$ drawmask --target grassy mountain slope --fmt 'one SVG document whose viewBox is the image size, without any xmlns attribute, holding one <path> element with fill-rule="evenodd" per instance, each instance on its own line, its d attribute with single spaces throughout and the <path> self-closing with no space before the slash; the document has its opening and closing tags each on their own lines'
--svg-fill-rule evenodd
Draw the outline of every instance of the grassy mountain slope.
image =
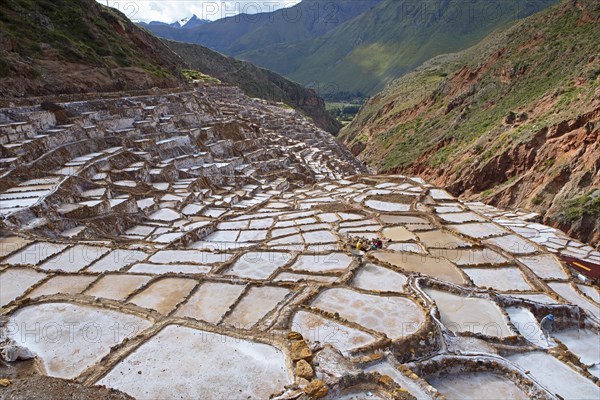
<svg viewBox="0 0 600 400">
<path fill-rule="evenodd" d="M 238 86 L 249 96 L 285 103 L 297 109 L 314 120 L 315 124 L 323 129 L 334 134 L 339 132 L 341 124 L 326 111 L 324 101 L 315 92 L 285 78 L 271 71 L 259 68 L 247 62 L 238 60 L 220 54 L 202 46 L 172 41 L 163 40 L 175 53 L 179 54 L 189 67 L 214 77 L 228 84 Z"/>
<path fill-rule="evenodd" d="M 600 241 L 600 28 L 600 3 L 593 0 L 566 0 L 505 30 L 494 33 L 478 45 L 460 53 L 436 58 L 395 82 L 367 102 L 351 125 L 342 131 L 341 136 L 357 155 L 379 171 L 419 174 L 435 183 L 447 186 L 456 195 L 482 199 L 500 206 L 533 209 L 545 215 L 545 222 L 559 227 L 584 240 L 595 243 Z"/>
<path fill-rule="evenodd" d="M 348 92 L 366 95 L 371 95 L 382 89 L 395 78 L 413 69 L 434 56 L 462 50 L 477 43 L 495 29 L 539 11 L 556 2 L 555 0 L 477 0 L 466 2 L 450 0 L 385 0 L 357 17 L 339 26 L 324 35 L 301 42 L 277 44 L 256 50 L 250 50 L 237 54 L 238 57 L 278 72 L 304 84 L 315 82 L 320 87 L 329 87 L 329 91 Z"/>
<path fill-rule="evenodd" d="M 304 0 L 298 4 L 290 8 L 250 15 L 239 15 L 225 18 L 191 29 L 182 30 L 164 26 L 147 26 L 152 32 L 161 37 L 182 42 L 201 44 L 210 48 L 229 55 L 235 56 L 245 51 L 256 50 L 277 43 L 292 43 L 321 35 L 325 33 L 346 21 L 355 17 L 383 0 L 338 0 L 334 2 L 327 0 Z"/>
<path fill-rule="evenodd" d="M 182 78 L 180 71 L 182 63 L 159 39 L 138 28 L 122 14 L 114 9 L 103 6 L 92 0 L 13 0 L 0 3 L 0 84 L 2 97 L 19 97 L 37 95 L 140 89 L 177 86 Z"/>
</svg>

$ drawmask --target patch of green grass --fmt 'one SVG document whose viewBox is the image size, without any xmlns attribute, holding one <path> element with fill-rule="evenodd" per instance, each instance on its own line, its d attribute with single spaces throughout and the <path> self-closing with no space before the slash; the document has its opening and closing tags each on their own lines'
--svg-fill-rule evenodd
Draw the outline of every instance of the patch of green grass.
<svg viewBox="0 0 600 400">
<path fill-rule="evenodd" d="M 482 192 L 481 195 L 482 198 L 486 198 L 490 196 L 494 193 L 494 191 L 493 187 Z"/>
<path fill-rule="evenodd" d="M 570 221 L 573 222 L 579 219 L 585 215 L 596 216 L 600 215 L 600 196 L 594 196 L 593 197 L 591 193 L 572 200 L 568 202 L 564 213 L 566 218 Z"/>
<path fill-rule="evenodd" d="M 0 54 L 0 77 L 8 77 L 10 74 L 10 68 L 9 64 L 5 61 L 3 57 Z"/>
<path fill-rule="evenodd" d="M 533 198 L 531 202 L 534 206 L 538 206 L 538 205 L 542 204 L 543 200 L 543 197 L 538 194 Z"/>
<path fill-rule="evenodd" d="M 221 84 L 220 80 L 196 70 L 184 69 L 182 72 L 184 76 L 188 81 L 196 83 Z"/>
</svg>

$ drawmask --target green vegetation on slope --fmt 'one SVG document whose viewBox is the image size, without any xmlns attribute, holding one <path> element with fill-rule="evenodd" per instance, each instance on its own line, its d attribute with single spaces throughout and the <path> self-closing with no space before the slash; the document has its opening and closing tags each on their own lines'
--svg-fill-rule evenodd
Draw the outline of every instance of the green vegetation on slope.
<svg viewBox="0 0 600 400">
<path fill-rule="evenodd" d="M 111 8 L 103 6 L 92 0 L 13 0 L 0 3 L 0 79 L 3 78 L 4 96 L 13 95 L 42 94 L 83 90 L 83 87 L 69 88 L 68 81 L 69 74 L 87 67 L 102 69 L 89 74 L 90 89 L 101 89 L 110 78 L 121 79 L 120 86 L 125 89 L 130 85 L 138 89 L 145 79 L 150 84 L 163 85 L 176 83 L 180 77 L 180 61 L 160 41 L 134 25 L 121 13 Z M 134 68 L 139 70 L 136 77 L 141 83 L 133 82 L 134 78 L 124 75 L 111 76 L 112 69 Z M 82 73 L 76 80 L 86 81 Z M 63 82 L 59 82 L 60 74 L 64 74 Z M 39 82 L 44 75 L 46 82 Z"/>
<path fill-rule="evenodd" d="M 600 4 L 591 0 L 567 1 L 493 34 L 476 46 L 460 53 L 438 57 L 399 79 L 367 102 L 351 125 L 342 131 L 341 136 L 350 147 L 366 148 L 360 156 L 375 169 L 419 174 L 449 188 L 456 194 L 477 195 L 502 206 L 525 206 L 549 213 L 558 220 L 567 213 L 572 223 L 578 211 L 565 212 L 565 206 L 598 184 L 597 163 L 600 147 L 598 137 L 600 113 Z"/>
<path fill-rule="evenodd" d="M 382 89 L 395 78 L 413 69 L 427 60 L 438 55 L 462 50 L 478 42 L 495 29 L 520 18 L 526 17 L 556 2 L 553 0 L 476 0 L 467 2 L 424 0 L 417 2 L 406 0 L 383 0 L 382 2 L 355 18 L 318 37 L 295 43 L 285 43 L 234 54 L 238 57 L 281 73 L 305 84 L 313 83 L 332 92 L 331 98 L 335 100 L 337 92 L 352 92 L 364 95 L 371 95 Z"/>
</svg>

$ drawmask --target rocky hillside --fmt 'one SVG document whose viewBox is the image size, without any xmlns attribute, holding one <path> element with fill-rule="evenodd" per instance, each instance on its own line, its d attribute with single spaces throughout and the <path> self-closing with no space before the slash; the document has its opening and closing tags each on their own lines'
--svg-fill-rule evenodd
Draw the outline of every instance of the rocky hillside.
<svg viewBox="0 0 600 400">
<path fill-rule="evenodd" d="M 55 94 L 144 89 L 155 87 L 174 87 L 180 84 L 182 62 L 157 38 L 138 28 L 121 13 L 91 0 L 23 0 L 1 2 L 0 8 L 0 85 L 3 98 Z"/>
<path fill-rule="evenodd" d="M 541 212 L 546 223 L 556 226 L 584 240 L 598 244 L 600 240 L 600 138 L 600 4 L 591 0 L 565 1 L 506 30 L 495 33 L 478 45 L 464 52 L 431 60 L 414 72 L 396 81 L 385 90 L 368 101 L 352 124 L 342 132 L 342 137 L 353 150 L 373 168 L 381 172 L 416 173 L 436 183 L 445 185 L 456 195 L 482 200 L 504 207 L 521 207 Z"/>
<path fill-rule="evenodd" d="M 323 100 L 314 93 L 276 74 L 228 58 L 204 48 L 170 44 L 185 56 L 185 61 L 154 35 L 130 22 L 125 16 L 115 9 L 106 7 L 92 0 L 63 0 L 57 1 L 43 0 L 35 1 L 3 2 L 0 6 L 0 96 L 6 99 L 62 94 L 80 96 L 84 93 L 109 92 L 126 92 L 155 88 L 174 88 L 185 84 L 184 70 L 190 68 L 198 70 L 209 75 L 214 74 L 224 82 L 240 86 L 251 96 L 285 103 L 300 110 L 329 132 L 337 133 L 341 126 L 326 112 Z M 194 25 L 197 18 L 189 21 Z"/>
<path fill-rule="evenodd" d="M 282 102 L 296 109 L 311 118 L 318 127 L 337 135 L 342 125 L 326 111 L 323 99 L 318 96 L 314 90 L 310 90 L 271 71 L 259 68 L 250 63 L 222 55 L 202 46 L 166 40 L 163 42 L 182 58 L 189 67 L 216 78 L 227 84 L 237 86 L 243 90 L 246 95 L 278 102 Z"/>
</svg>

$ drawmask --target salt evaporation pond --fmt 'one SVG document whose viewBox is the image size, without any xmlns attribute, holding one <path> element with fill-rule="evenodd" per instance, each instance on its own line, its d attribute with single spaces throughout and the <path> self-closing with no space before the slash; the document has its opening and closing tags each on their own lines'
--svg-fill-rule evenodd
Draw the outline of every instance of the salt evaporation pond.
<svg viewBox="0 0 600 400">
<path fill-rule="evenodd" d="M 527 281 L 519 269 L 515 268 L 467 268 L 463 270 L 473 281 L 478 287 L 487 287 L 501 291 L 507 291 L 511 290 L 518 291 L 529 291 L 533 289 Z"/>
<path fill-rule="evenodd" d="M 403 204 L 383 201 L 375 200 L 369 200 L 364 203 L 368 207 L 378 211 L 389 212 L 408 212 L 410 209 L 410 204 Z"/>
<path fill-rule="evenodd" d="M 246 286 L 244 285 L 236 285 L 227 283 L 213 282 L 204 282 L 199 288 L 188 300 L 188 301 L 177 310 L 176 315 L 183 317 L 188 317 L 215 324 L 219 322 L 243 292 Z"/>
<path fill-rule="evenodd" d="M 46 275 L 31 269 L 20 268 L 18 269 L 10 269 L 1 273 L 0 274 L 0 280 L 2 287 L 0 291 L 0 307 L 4 306 L 22 295 L 26 290 L 46 277 Z"/>
<path fill-rule="evenodd" d="M 288 289 L 276 287 L 252 287 L 240 301 L 232 313 L 228 315 L 224 322 L 227 325 L 233 326 L 240 329 L 248 329 L 255 324 L 278 305 L 279 303 L 283 301 L 290 292 Z"/>
<path fill-rule="evenodd" d="M 46 303 L 27 307 L 17 311 L 9 321 L 19 327 L 26 327 L 27 331 L 18 330 L 9 335 L 16 343 L 25 347 L 37 354 L 43 361 L 47 374 L 51 376 L 69 379 L 76 377 L 88 368 L 95 364 L 108 354 L 111 348 L 126 339 L 134 336 L 151 325 L 149 321 L 135 316 L 111 310 L 65 303 Z"/>
<path fill-rule="evenodd" d="M 578 293 L 574 288 L 571 283 L 556 282 L 552 282 L 547 284 L 557 293 L 563 298 L 569 302 L 573 304 L 577 305 L 582 308 L 591 315 L 600 320 L 600 308 L 595 304 L 583 296 Z"/>
<path fill-rule="evenodd" d="M 513 335 L 506 322 L 500 309 L 496 304 L 489 300 L 481 298 L 469 298 L 456 295 L 444 291 L 433 289 L 425 289 L 426 293 L 436 302 L 440 313 L 442 323 L 449 329 L 454 332 L 464 332 L 481 333 L 485 335 L 503 338 Z"/>
<path fill-rule="evenodd" d="M 392 296 L 382 297 L 360 293 L 349 289 L 339 288 L 324 290 L 311 305 L 332 313 L 338 313 L 343 318 L 375 331 L 381 332 L 393 339 L 406 336 L 417 331 L 425 319 L 424 311 L 414 302 L 408 298 Z"/>
<path fill-rule="evenodd" d="M 524 400 L 530 399 L 520 388 L 507 378 L 497 374 L 489 372 L 464 372 L 459 374 L 441 374 L 433 378 L 428 378 L 427 381 L 449 400 L 496 400 L 501 399 Z"/>
<path fill-rule="evenodd" d="M 410 253 L 382 252 L 376 252 L 372 255 L 379 260 L 390 264 L 409 272 L 416 272 L 446 281 L 458 284 L 465 284 L 466 280 L 461 273 L 458 268 L 444 258 L 438 258 Z"/>
<path fill-rule="evenodd" d="M 152 279 L 152 277 L 147 275 L 110 274 L 103 277 L 84 293 L 87 295 L 114 300 L 124 300 L 132 293 Z"/>
<path fill-rule="evenodd" d="M 269 345 L 175 325 L 169 325 L 123 360 L 97 383 L 120 390 L 136 398 L 149 399 L 197 398 L 207 394 L 216 399 L 263 399 L 283 390 L 284 386 L 292 382 L 288 373 L 286 357 L 281 350 Z M 165 371 L 178 371 L 165 375 Z"/>
<path fill-rule="evenodd" d="M 301 333 L 306 340 L 312 343 L 319 342 L 324 345 L 329 344 L 337 349 L 344 354 L 348 354 L 349 351 L 368 345 L 374 342 L 376 338 L 365 332 L 347 326 L 325 318 L 315 313 L 302 311 L 298 311 L 294 317 L 292 323 L 291 330 Z"/>
<path fill-rule="evenodd" d="M 65 294 L 73 294 L 80 293 L 86 289 L 96 278 L 95 276 L 54 276 L 28 294 L 28 297 L 33 298 L 42 296 L 62 293 Z"/>
<path fill-rule="evenodd" d="M 551 393 L 556 394 L 567 400 L 597 400 L 600 396 L 600 387 L 597 386 L 590 380 L 581 375 L 562 362 L 551 355 L 541 352 L 534 352 L 532 353 L 517 354 L 506 357 L 511 361 L 515 363 L 526 371 L 530 371 L 533 378 L 547 388 Z"/>
<path fill-rule="evenodd" d="M 352 286 L 366 290 L 377 291 L 403 292 L 403 287 L 407 281 L 407 277 L 399 273 L 386 268 L 371 264 L 365 264 L 356 274 Z"/>
<path fill-rule="evenodd" d="M 377 372 L 383 375 L 387 375 L 393 379 L 397 384 L 406 389 L 420 400 L 433 398 L 418 382 L 409 378 L 387 361 L 382 362 L 377 364 L 371 365 L 364 370 L 367 372 Z"/>
<path fill-rule="evenodd" d="M 174 309 L 177 304 L 198 284 L 195 280 L 179 278 L 166 278 L 153 283 L 143 291 L 132 298 L 130 302 L 141 307 L 152 309 L 164 314 L 167 314 Z"/>
<path fill-rule="evenodd" d="M 301 255 L 291 267 L 292 270 L 296 271 L 317 273 L 322 272 L 328 273 L 341 272 L 345 270 L 349 267 L 353 260 L 351 257 L 343 253 L 334 253 L 326 255 Z"/>
<path fill-rule="evenodd" d="M 438 248 L 451 249 L 466 248 L 471 247 L 471 244 L 455 235 L 443 230 L 432 230 L 434 231 L 419 232 L 417 235 L 421 241 L 425 244 L 427 248 Z"/>
<path fill-rule="evenodd" d="M 516 327 L 520 334 L 526 338 L 530 342 L 540 347 L 545 348 L 553 347 L 557 344 L 552 340 L 547 342 L 541 330 L 539 323 L 533 314 L 528 309 L 520 307 L 510 307 L 505 310 L 508 314 L 512 323 Z"/>
<path fill-rule="evenodd" d="M 600 291 L 597 287 L 580 284 L 578 284 L 577 287 L 582 293 L 592 300 L 599 304 L 600 304 Z"/>
<path fill-rule="evenodd" d="M 555 337 L 568 347 L 570 351 L 579 356 L 582 362 L 587 365 L 595 364 L 589 371 L 600 379 L 598 365 L 600 365 L 600 334 L 591 330 L 585 330 L 576 328 L 553 333 L 554 338 Z"/>
<path fill-rule="evenodd" d="M 568 277 L 564 269 L 556 257 L 551 254 L 542 254 L 538 255 L 517 258 L 517 259 L 529 268 L 538 276 L 543 279 L 567 279 Z"/>
<path fill-rule="evenodd" d="M 266 279 L 279 268 L 288 263 L 291 257 L 287 253 L 265 252 L 249 252 L 242 255 L 225 274 L 228 275 L 233 275 L 245 278 L 256 279 Z"/>
<path fill-rule="evenodd" d="M 387 239 L 398 242 L 404 242 L 413 240 L 417 240 L 416 239 L 415 235 L 410 231 L 404 227 L 393 227 L 389 228 L 386 228 L 383 230 L 383 234 L 385 237 Z"/>
</svg>

